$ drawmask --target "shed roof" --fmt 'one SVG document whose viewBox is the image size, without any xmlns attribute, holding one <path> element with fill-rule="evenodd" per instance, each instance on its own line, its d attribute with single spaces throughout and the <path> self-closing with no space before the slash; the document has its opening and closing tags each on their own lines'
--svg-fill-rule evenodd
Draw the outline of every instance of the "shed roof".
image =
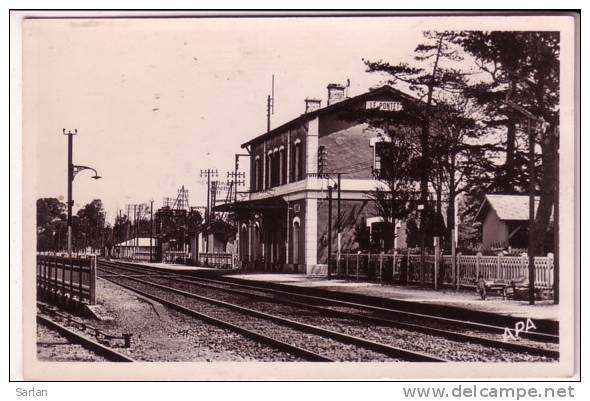
<svg viewBox="0 0 590 401">
<path fill-rule="evenodd" d="M 476 215 L 476 219 L 482 221 L 487 214 L 486 212 L 490 206 L 496 213 L 500 220 L 513 221 L 525 221 L 529 219 L 529 196 L 525 195 L 513 195 L 487 194 Z M 537 209 L 539 201 L 538 195 L 535 199 L 535 213 Z"/>
</svg>

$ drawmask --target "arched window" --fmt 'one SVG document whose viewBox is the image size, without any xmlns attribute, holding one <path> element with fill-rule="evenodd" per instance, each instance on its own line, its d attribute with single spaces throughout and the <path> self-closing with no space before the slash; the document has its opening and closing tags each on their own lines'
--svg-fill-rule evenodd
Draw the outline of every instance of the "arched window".
<svg viewBox="0 0 590 401">
<path fill-rule="evenodd" d="M 302 158 L 302 149 L 301 142 L 298 138 L 294 143 L 292 154 L 293 158 L 292 159 L 292 172 L 291 176 L 293 177 L 293 181 L 298 181 L 303 179 Z"/>
<path fill-rule="evenodd" d="M 266 188 L 270 188 L 272 184 L 271 178 L 272 170 L 272 151 L 270 151 L 266 157 L 267 158 L 266 169 L 266 180 L 265 186 Z"/>
<path fill-rule="evenodd" d="M 287 164 L 286 163 L 285 150 L 282 146 L 279 150 L 279 158 L 278 162 L 279 166 L 279 184 L 282 185 L 286 184 L 287 179 L 286 168 Z"/>
<path fill-rule="evenodd" d="M 254 162 L 253 181 L 253 188 L 251 188 L 255 191 L 260 191 L 261 189 L 261 183 L 262 175 L 260 157 L 256 155 L 255 164 Z"/>
</svg>

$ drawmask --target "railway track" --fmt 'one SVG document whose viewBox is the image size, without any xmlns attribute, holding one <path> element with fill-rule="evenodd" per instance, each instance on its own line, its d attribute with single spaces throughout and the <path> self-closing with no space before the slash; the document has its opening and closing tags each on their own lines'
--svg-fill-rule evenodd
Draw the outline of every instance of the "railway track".
<svg viewBox="0 0 590 401">
<path fill-rule="evenodd" d="M 443 362 L 447 360 L 420 352 L 416 352 L 330 330 L 314 325 L 299 322 L 215 299 L 209 298 L 145 280 L 109 271 L 102 277 L 116 284 L 182 312 L 214 324 L 254 337 L 259 341 L 274 345 L 283 351 L 291 352 L 309 361 L 414 361 Z"/>
<path fill-rule="evenodd" d="M 37 346 L 42 348 L 46 351 L 51 348 L 59 348 L 58 354 L 65 355 L 70 354 L 70 357 L 75 360 L 96 361 L 127 362 L 135 362 L 132 358 L 122 354 L 113 349 L 102 344 L 57 322 L 49 317 L 39 313 L 37 315 L 37 324 L 49 330 L 43 332 L 43 337 L 50 337 L 55 341 L 48 341 L 41 343 L 38 342 Z M 62 337 L 68 341 L 65 343 L 54 340 Z M 78 346 L 83 348 L 88 352 L 80 352 Z"/>
<path fill-rule="evenodd" d="M 333 299 L 319 296 L 307 295 L 294 292 L 273 289 L 251 284 L 243 284 L 224 279 L 214 279 L 172 272 L 163 275 L 167 277 L 174 277 L 178 280 L 186 280 L 223 287 L 232 290 L 248 291 L 254 294 L 263 294 L 272 296 L 279 302 L 290 302 L 294 300 L 299 305 L 306 305 L 311 308 L 319 308 L 327 313 L 327 309 L 332 309 L 334 313 L 347 312 L 356 318 L 375 323 L 387 320 L 393 323 L 407 323 L 422 327 L 414 327 L 412 329 L 429 331 L 439 329 L 446 332 L 450 336 L 457 334 L 473 334 L 484 338 L 483 343 L 487 339 L 496 340 L 504 334 L 505 327 L 469 321 L 407 311 Z M 523 352 L 527 345 L 533 348 L 544 348 L 557 351 L 560 336 L 536 331 L 530 331 L 526 333 L 520 333 L 519 343 L 507 343 L 506 347 L 523 345 Z M 111 263 L 111 266 L 132 271 L 140 275 L 149 272 L 162 274 L 162 269 L 131 263 L 121 262 Z M 546 355 L 552 357 L 558 357 L 558 353 L 554 352 Z M 460 340 L 471 340 L 466 337 L 456 336 Z M 439 332 L 435 334 L 445 334 Z M 377 317 L 377 320 L 371 319 Z"/>
<path fill-rule="evenodd" d="M 559 358 L 559 351 L 525 344 L 503 342 L 490 338 L 390 319 L 372 316 L 359 312 L 358 305 L 334 300 L 289 293 L 211 279 L 175 274 L 162 274 L 162 270 L 126 264 L 101 262 L 102 268 L 107 274 L 121 276 L 121 271 L 126 272 L 127 279 L 187 297 L 227 307 L 230 302 L 237 302 L 250 305 L 248 314 L 289 325 L 307 324 L 322 328 L 328 332 L 315 331 L 321 335 L 336 338 L 341 335 L 367 339 L 371 338 L 375 343 L 397 347 L 435 356 L 439 359 L 464 360 L 521 360 L 529 360 L 532 355 L 538 360 L 554 360 Z M 237 310 L 242 307 L 231 304 L 230 308 Z M 271 311 L 275 315 L 265 316 L 269 314 L 260 311 Z M 293 300 L 293 298 L 303 298 L 305 302 Z M 353 313 L 351 305 L 357 308 Z M 302 314 L 301 309 L 309 312 Z M 479 355 L 474 358 L 470 353 Z"/>
</svg>

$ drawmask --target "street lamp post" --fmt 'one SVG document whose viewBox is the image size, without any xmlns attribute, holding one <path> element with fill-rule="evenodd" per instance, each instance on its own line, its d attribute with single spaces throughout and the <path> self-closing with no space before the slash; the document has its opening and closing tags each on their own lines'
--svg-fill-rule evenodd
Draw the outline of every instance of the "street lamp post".
<svg viewBox="0 0 590 401">
<path fill-rule="evenodd" d="M 66 133 L 65 127 L 63 130 L 63 134 L 68 136 L 68 200 L 67 204 L 68 208 L 67 224 L 68 246 L 68 256 L 71 256 L 72 250 L 72 209 L 73 203 L 72 194 L 73 190 L 72 188 L 74 179 L 76 174 L 84 170 L 93 170 L 95 175 L 91 178 L 97 179 L 101 178 L 95 169 L 90 167 L 74 165 L 73 162 L 73 136 L 77 134 L 77 129 L 74 129 L 74 132 L 69 131 Z"/>
</svg>

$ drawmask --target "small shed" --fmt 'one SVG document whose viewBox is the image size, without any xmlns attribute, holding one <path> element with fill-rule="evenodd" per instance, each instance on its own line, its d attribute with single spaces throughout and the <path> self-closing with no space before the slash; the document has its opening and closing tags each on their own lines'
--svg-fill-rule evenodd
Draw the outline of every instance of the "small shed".
<svg viewBox="0 0 590 401">
<path fill-rule="evenodd" d="M 115 250 L 115 256 L 121 258 L 139 260 L 150 261 L 150 256 L 155 255 L 155 248 L 156 242 L 154 238 L 150 239 L 149 237 L 141 237 L 137 238 L 133 238 L 119 243 L 114 246 Z"/>
<path fill-rule="evenodd" d="M 482 249 L 487 250 L 494 248 L 505 248 L 509 247 L 518 248 L 528 248 L 528 242 L 529 200 L 529 195 L 513 195 L 487 194 L 476 215 L 476 219 L 482 223 Z M 538 207 L 539 197 L 535 197 L 535 213 Z"/>
</svg>

